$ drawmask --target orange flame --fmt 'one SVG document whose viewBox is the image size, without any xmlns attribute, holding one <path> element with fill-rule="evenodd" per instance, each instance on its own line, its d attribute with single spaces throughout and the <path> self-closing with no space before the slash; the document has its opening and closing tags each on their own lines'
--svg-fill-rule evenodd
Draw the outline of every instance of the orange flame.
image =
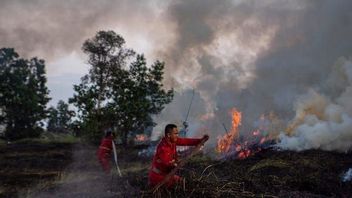
<svg viewBox="0 0 352 198">
<path fill-rule="evenodd" d="M 237 158 L 242 159 L 246 158 L 256 153 L 261 151 L 262 149 L 260 145 L 262 145 L 267 142 L 274 139 L 271 135 L 267 134 L 267 130 L 270 130 L 266 123 L 267 122 L 264 114 L 260 116 L 259 120 L 260 122 L 258 128 L 250 133 L 249 132 L 250 136 L 247 137 L 246 140 L 240 142 L 239 137 L 239 127 L 241 123 L 242 114 L 234 108 L 231 110 L 232 114 L 232 125 L 231 130 L 221 137 L 221 135 L 218 139 L 216 150 L 218 152 L 227 155 L 227 154 L 231 155 L 231 153 L 235 153 Z"/>
<path fill-rule="evenodd" d="M 235 138 L 238 138 L 239 135 L 238 128 L 241 124 L 241 116 L 242 118 L 241 112 L 237 111 L 234 107 L 231 111 L 232 117 L 232 126 L 229 132 L 222 137 L 220 137 L 218 138 L 218 142 L 216 150 L 221 153 L 226 152 L 228 152 Z"/>
</svg>

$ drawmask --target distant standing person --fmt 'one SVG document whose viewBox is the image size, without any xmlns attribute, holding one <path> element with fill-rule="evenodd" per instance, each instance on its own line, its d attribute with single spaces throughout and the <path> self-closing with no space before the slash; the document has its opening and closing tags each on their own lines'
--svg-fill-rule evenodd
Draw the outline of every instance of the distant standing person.
<svg viewBox="0 0 352 198">
<path fill-rule="evenodd" d="M 165 128 L 164 135 L 165 135 L 159 143 L 156 149 L 156 152 L 153 158 L 152 164 L 151 168 L 149 172 L 149 186 L 153 187 L 161 183 L 168 173 L 170 173 L 174 168 L 178 166 L 178 158 L 176 148 L 176 146 L 195 146 L 202 142 L 202 140 L 208 140 L 209 136 L 204 134 L 203 138 L 198 139 L 186 138 L 179 138 L 178 135 L 179 133 L 176 125 L 172 124 L 168 124 Z M 181 176 L 173 175 L 164 185 L 169 188 L 173 186 L 181 181 Z"/>
<path fill-rule="evenodd" d="M 106 172 L 108 174 L 110 173 L 111 167 L 110 160 L 111 162 L 111 155 L 113 151 L 113 141 L 115 137 L 113 132 L 111 130 L 107 130 L 104 137 L 101 141 L 97 154 L 99 161 L 105 173 Z"/>
</svg>

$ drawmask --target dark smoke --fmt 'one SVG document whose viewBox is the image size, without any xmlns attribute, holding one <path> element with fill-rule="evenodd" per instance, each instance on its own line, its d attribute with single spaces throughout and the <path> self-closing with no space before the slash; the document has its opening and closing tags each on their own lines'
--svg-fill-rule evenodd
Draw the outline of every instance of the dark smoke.
<svg viewBox="0 0 352 198">
<path fill-rule="evenodd" d="M 261 115 L 274 113 L 284 124 L 276 133 L 286 134 L 286 127 L 293 123 L 297 123 L 288 134 L 292 136 L 298 132 L 297 128 L 305 121 L 296 121 L 302 97 L 311 94 L 310 90 L 327 99 L 327 103 L 341 106 L 347 116 L 352 116 L 348 101 L 350 94 L 346 90 L 350 85 L 348 80 L 342 80 L 335 76 L 342 76 L 348 69 L 341 70 L 342 74 L 335 71 L 335 66 L 342 56 L 348 62 L 352 52 L 351 34 L 352 30 L 352 0 L 322 0 L 318 1 L 308 0 L 297 1 L 283 0 L 258 1 L 252 0 L 225 0 L 213 1 L 207 0 L 147 1 L 111 1 L 75 0 L 60 2 L 45 0 L 13 1 L 5 0 L 0 3 L 0 46 L 15 47 L 22 54 L 36 55 L 50 61 L 59 56 L 79 52 L 83 41 L 93 36 L 97 30 L 112 29 L 126 38 L 128 46 L 146 53 L 149 61 L 159 58 L 166 62 L 165 85 L 175 87 L 179 94 L 173 104 L 169 105 L 157 120 L 160 124 L 157 129 L 163 128 L 163 123 L 182 121 L 187 105 L 183 102 L 191 89 L 196 89 L 199 106 L 193 110 L 190 122 L 191 127 L 196 128 L 194 135 L 201 133 L 205 127 L 211 132 L 213 142 L 218 134 L 223 134 L 222 121 L 229 127 L 231 119 L 228 114 L 229 110 L 234 107 L 243 112 L 241 135 L 251 131 Z M 336 73 L 334 78 L 330 73 Z"/>
</svg>

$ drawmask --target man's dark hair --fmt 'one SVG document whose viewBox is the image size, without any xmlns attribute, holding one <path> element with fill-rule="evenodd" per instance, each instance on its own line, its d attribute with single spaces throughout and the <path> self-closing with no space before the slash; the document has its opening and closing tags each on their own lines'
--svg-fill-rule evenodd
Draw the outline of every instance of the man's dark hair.
<svg viewBox="0 0 352 198">
<path fill-rule="evenodd" d="M 167 124 L 165 128 L 164 134 L 165 136 L 170 133 L 171 133 L 171 131 L 175 128 L 176 128 L 178 127 L 174 124 Z"/>
<path fill-rule="evenodd" d="M 103 137 L 108 137 L 112 135 L 114 135 L 113 132 L 114 131 L 110 128 L 106 128 L 104 132 L 105 132 L 105 136 Z"/>
<path fill-rule="evenodd" d="M 106 132 L 105 134 L 105 138 L 106 138 L 112 135 L 112 132 L 108 131 L 110 132 Z"/>
</svg>

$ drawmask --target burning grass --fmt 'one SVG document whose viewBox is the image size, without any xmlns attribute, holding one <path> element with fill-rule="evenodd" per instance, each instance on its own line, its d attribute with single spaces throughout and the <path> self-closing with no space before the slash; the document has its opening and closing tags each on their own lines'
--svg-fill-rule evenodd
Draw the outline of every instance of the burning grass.
<svg viewBox="0 0 352 198">
<path fill-rule="evenodd" d="M 7 146 L 0 149 L 0 163 L 1 167 L 0 174 L 0 195 L 6 197 L 48 197 L 52 196 L 61 197 L 352 197 L 352 181 L 342 182 L 343 175 L 352 165 L 352 153 L 346 154 L 313 150 L 303 152 L 279 151 L 268 149 L 264 149 L 257 153 L 244 159 L 222 158 L 222 160 L 215 160 L 201 154 L 196 155 L 177 173 L 185 178 L 187 184 L 179 186 L 172 190 L 163 189 L 153 194 L 147 186 L 147 177 L 151 158 L 138 156 L 139 149 L 118 147 L 118 158 L 123 177 L 119 178 L 115 171 L 110 175 L 104 175 L 96 158 L 96 147 L 83 144 L 17 144 Z"/>
<path fill-rule="evenodd" d="M 241 160 L 236 159 L 220 161 L 216 161 L 200 156 L 188 163 L 180 172 L 187 180 L 185 187 L 181 186 L 170 192 L 164 192 L 155 194 L 156 198 L 166 194 L 172 197 L 274 197 L 352 197 L 352 182 L 341 182 L 342 173 L 352 166 L 352 154 L 345 154 L 313 150 L 298 153 L 289 151 L 264 150 L 251 157 Z M 147 197 L 153 194 L 146 192 Z"/>
</svg>

